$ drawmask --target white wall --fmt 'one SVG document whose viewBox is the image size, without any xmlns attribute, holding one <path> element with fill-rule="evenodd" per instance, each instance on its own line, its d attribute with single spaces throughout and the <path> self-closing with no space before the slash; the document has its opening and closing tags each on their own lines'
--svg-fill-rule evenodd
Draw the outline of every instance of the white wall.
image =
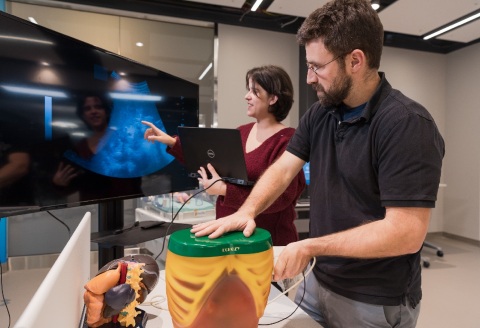
<svg viewBox="0 0 480 328">
<path fill-rule="evenodd" d="M 394 88 L 398 89 L 407 96 L 425 106 L 434 118 L 441 133 L 445 134 L 446 95 L 447 89 L 446 85 L 447 77 L 447 59 L 446 55 L 409 50 L 389 47 L 384 47 L 380 70 L 385 72 L 388 80 Z"/>
<path fill-rule="evenodd" d="M 447 97 L 446 102 L 447 106 L 446 119 L 447 124 L 446 143 L 447 154 L 445 164 L 446 181 L 448 185 L 445 191 L 444 226 L 444 232 L 480 241 L 480 213 L 479 209 L 480 199 L 480 148 L 479 144 L 480 136 L 480 44 L 476 44 L 447 55 Z"/>
<path fill-rule="evenodd" d="M 298 123 L 298 94 L 299 72 L 298 68 L 299 56 L 299 50 L 295 40 L 296 35 L 220 24 L 218 28 L 218 87 L 217 110 L 218 127 L 233 128 L 252 121 L 246 114 L 247 104 L 244 98 L 246 91 L 245 74 L 250 68 L 268 64 L 272 64 L 280 66 L 286 70 L 292 80 L 295 94 L 294 103 L 289 115 L 283 122 L 287 126 L 296 127 Z"/>
</svg>

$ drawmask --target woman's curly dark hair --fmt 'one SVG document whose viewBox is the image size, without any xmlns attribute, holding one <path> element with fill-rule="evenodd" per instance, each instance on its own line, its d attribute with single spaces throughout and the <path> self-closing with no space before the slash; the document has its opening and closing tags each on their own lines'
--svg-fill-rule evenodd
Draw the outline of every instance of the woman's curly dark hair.
<svg viewBox="0 0 480 328">
<path fill-rule="evenodd" d="M 249 88 L 249 80 L 251 79 L 253 83 L 261 86 L 268 94 L 277 96 L 278 100 L 274 104 L 269 107 L 269 112 L 273 114 L 278 122 L 283 121 L 287 116 L 291 108 L 294 101 L 293 98 L 294 96 L 293 85 L 289 76 L 283 68 L 273 65 L 266 65 L 259 67 L 253 68 L 248 71 L 246 75 L 246 81 L 247 91 Z"/>
</svg>

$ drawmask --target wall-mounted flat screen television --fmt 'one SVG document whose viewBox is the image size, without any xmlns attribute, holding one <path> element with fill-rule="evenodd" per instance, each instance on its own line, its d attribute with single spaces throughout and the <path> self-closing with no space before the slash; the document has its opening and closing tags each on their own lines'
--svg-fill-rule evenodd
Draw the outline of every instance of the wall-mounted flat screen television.
<svg viewBox="0 0 480 328">
<path fill-rule="evenodd" d="M 183 166 L 166 152 L 166 146 L 144 140 L 145 126 L 140 121 L 150 121 L 169 134 L 177 134 L 177 126 L 198 126 L 199 100 L 198 85 L 48 29 L 0 11 L 0 216 L 6 216 L 44 210 L 173 192 L 198 188 L 196 179 L 189 178 Z"/>
</svg>

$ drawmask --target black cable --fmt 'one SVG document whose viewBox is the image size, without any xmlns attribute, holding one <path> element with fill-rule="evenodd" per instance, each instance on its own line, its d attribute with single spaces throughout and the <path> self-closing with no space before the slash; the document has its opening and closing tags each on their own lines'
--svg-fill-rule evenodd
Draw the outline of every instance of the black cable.
<svg viewBox="0 0 480 328">
<path fill-rule="evenodd" d="M 192 198 L 201 193 L 204 192 L 210 188 L 216 183 L 219 181 L 223 181 L 222 177 L 219 179 L 215 180 L 211 185 L 195 193 L 186 200 L 177 211 L 174 216 L 173 213 L 173 193 L 172 196 L 172 203 L 171 201 L 172 207 L 172 220 L 170 221 L 165 233 L 164 239 L 163 240 L 161 249 L 157 256 L 155 258 L 156 261 L 163 252 L 165 247 L 165 243 L 168 235 L 168 233 L 174 221 L 182 209 Z"/>
<path fill-rule="evenodd" d="M 273 325 L 283 321 L 287 319 L 293 315 L 298 309 L 303 301 L 305 294 L 306 288 L 305 281 L 305 277 L 304 272 L 302 272 L 304 287 L 302 296 L 297 306 L 293 311 L 292 313 L 291 313 L 287 316 L 277 321 L 269 323 L 260 323 L 257 325 L 261 326 L 264 326 Z"/>
<path fill-rule="evenodd" d="M 296 17 L 292 20 L 288 22 L 284 23 L 280 25 L 282 27 L 280 28 L 284 28 L 284 27 L 289 25 L 293 23 L 299 19 L 298 15 L 297 17 Z"/>
<path fill-rule="evenodd" d="M 4 294 L 3 285 L 3 268 L 1 262 L 0 263 L 0 288 L 2 295 L 3 302 L 5 306 L 8 316 L 8 328 L 10 328 L 11 322 L 11 316 L 8 308 L 7 301 Z M 3 218 L 0 217 L 0 223 Z"/>
<path fill-rule="evenodd" d="M 45 211 L 49 214 L 56 220 L 66 227 L 67 230 L 69 235 L 69 239 L 71 236 L 71 232 L 70 227 L 61 220 L 51 213 L 50 211 Z"/>
<path fill-rule="evenodd" d="M 121 233 L 129 231 L 133 229 L 138 226 L 139 226 L 140 222 L 139 221 L 135 221 L 134 224 L 133 224 L 129 227 L 115 230 L 113 233 L 114 235 L 121 234 Z"/>
<path fill-rule="evenodd" d="M 174 214 L 173 201 L 174 201 L 173 192 L 169 195 L 171 195 L 171 202 L 170 200 L 171 208 L 171 217 L 174 218 Z"/>
</svg>

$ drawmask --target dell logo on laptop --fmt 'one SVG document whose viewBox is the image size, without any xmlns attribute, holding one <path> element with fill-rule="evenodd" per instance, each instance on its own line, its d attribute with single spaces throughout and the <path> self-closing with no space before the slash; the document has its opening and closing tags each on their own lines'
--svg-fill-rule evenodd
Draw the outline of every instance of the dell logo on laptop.
<svg viewBox="0 0 480 328">
<path fill-rule="evenodd" d="M 215 152 L 213 150 L 209 149 L 208 148 L 207 153 L 208 157 L 210 158 L 214 158 L 215 156 Z"/>
</svg>

